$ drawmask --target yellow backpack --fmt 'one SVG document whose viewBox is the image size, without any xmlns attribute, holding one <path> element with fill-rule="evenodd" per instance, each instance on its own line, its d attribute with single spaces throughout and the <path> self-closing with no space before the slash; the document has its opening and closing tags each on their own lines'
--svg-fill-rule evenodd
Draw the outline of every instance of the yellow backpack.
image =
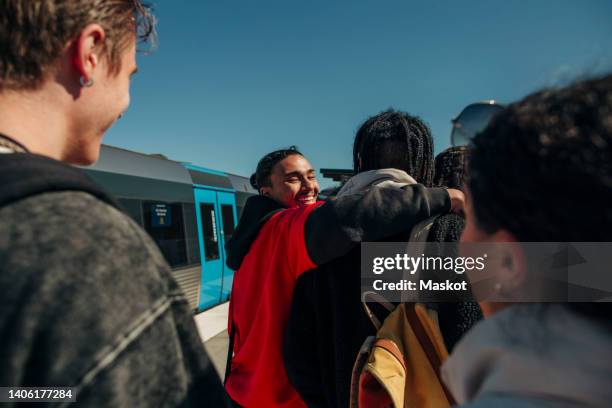
<svg viewBox="0 0 612 408">
<path fill-rule="evenodd" d="M 436 312 L 416 303 L 403 303 L 395 307 L 374 292 L 364 294 L 364 309 L 377 329 L 377 337 L 368 337 L 364 343 L 355 362 L 352 374 L 350 408 L 445 408 L 456 404 L 440 378 L 440 367 L 448 355 L 439 326 Z M 373 297 L 377 303 L 387 309 L 390 313 L 382 324 L 367 305 L 368 297 Z"/>
</svg>

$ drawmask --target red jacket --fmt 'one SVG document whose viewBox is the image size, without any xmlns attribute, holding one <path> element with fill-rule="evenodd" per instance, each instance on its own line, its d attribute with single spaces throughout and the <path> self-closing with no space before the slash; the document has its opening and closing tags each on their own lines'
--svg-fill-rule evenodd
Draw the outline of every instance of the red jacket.
<svg viewBox="0 0 612 408">
<path fill-rule="evenodd" d="M 233 355 L 231 366 L 231 373 L 226 384 L 226 389 L 231 398 L 243 407 L 307 407 L 289 382 L 284 366 L 282 354 L 284 330 L 288 319 L 294 285 L 299 275 L 316 266 L 310 258 L 306 249 L 304 227 L 307 217 L 321 202 L 307 207 L 287 209 L 273 215 L 262 228 L 234 278 L 230 308 L 230 332 L 232 322 L 235 327 Z"/>
</svg>

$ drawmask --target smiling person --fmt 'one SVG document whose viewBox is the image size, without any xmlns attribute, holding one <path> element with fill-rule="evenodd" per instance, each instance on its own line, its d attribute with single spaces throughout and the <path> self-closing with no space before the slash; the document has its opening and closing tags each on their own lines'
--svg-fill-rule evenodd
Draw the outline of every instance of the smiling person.
<svg viewBox="0 0 612 408">
<path fill-rule="evenodd" d="M 310 164 L 296 148 L 294 145 L 288 149 L 270 153 L 259 162 L 257 170 L 252 176 L 251 183 L 255 189 L 259 190 L 262 195 L 271 198 L 286 208 L 303 206 L 314 204 L 317 200 L 319 189 L 315 171 Z"/>
<path fill-rule="evenodd" d="M 0 187 L 0 355 L 0 384 L 5 387 L 71 387 L 71 397 L 81 406 L 225 406 L 226 396 L 199 338 L 187 300 L 170 274 L 170 269 L 154 242 L 142 229 L 117 207 L 114 200 L 76 168 L 63 163 L 89 164 L 97 160 L 103 134 L 128 108 L 130 78 L 136 71 L 136 42 L 151 37 L 155 23 L 149 9 L 138 0 L 0 0 Z"/>
<path fill-rule="evenodd" d="M 362 241 L 371 241 L 395 234 L 434 214 L 460 209 L 464 198 L 460 191 L 426 187 L 415 184 L 396 189 L 372 188 L 325 202 L 317 200 L 319 188 L 312 165 L 295 147 L 270 152 L 260 160 L 251 181 L 260 194 L 248 200 L 237 228 L 227 246 L 228 266 L 236 271 L 231 295 L 228 328 L 230 333 L 230 347 L 226 376 L 226 390 L 236 405 L 247 407 L 304 407 L 305 404 L 288 380 L 282 356 L 283 335 L 288 318 L 295 282 L 302 273 L 345 254 Z"/>
</svg>

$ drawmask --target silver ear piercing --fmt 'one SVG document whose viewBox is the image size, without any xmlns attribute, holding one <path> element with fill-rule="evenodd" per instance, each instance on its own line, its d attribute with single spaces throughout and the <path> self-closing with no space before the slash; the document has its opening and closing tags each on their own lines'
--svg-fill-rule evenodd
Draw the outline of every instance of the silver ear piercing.
<svg viewBox="0 0 612 408">
<path fill-rule="evenodd" d="M 86 82 L 84 76 L 80 76 L 79 81 L 81 86 L 84 87 L 89 87 L 93 86 L 94 80 L 93 82 L 93 78 L 89 78 Z"/>
</svg>

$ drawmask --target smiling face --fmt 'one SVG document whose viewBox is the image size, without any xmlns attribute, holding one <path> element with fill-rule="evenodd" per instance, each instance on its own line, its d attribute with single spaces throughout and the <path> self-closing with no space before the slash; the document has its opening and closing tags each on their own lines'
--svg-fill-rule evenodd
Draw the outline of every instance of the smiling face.
<svg viewBox="0 0 612 408">
<path fill-rule="evenodd" d="M 136 44 L 135 37 L 133 37 L 126 48 L 121 54 L 121 59 L 120 68 L 117 73 L 109 72 L 108 59 L 103 59 L 104 63 L 101 68 L 97 84 L 99 85 L 98 93 L 101 118 L 98 131 L 102 134 L 108 130 L 117 119 L 121 117 L 128 107 L 130 102 L 130 85 L 132 76 L 137 72 L 136 55 Z"/>
<path fill-rule="evenodd" d="M 315 171 L 310 164 L 302 155 L 294 154 L 287 157 L 276 164 L 272 170 L 270 177 L 270 186 L 265 186 L 261 188 L 262 194 L 274 199 L 285 207 L 299 207 L 314 204 L 317 200 L 319 189 Z"/>
</svg>

